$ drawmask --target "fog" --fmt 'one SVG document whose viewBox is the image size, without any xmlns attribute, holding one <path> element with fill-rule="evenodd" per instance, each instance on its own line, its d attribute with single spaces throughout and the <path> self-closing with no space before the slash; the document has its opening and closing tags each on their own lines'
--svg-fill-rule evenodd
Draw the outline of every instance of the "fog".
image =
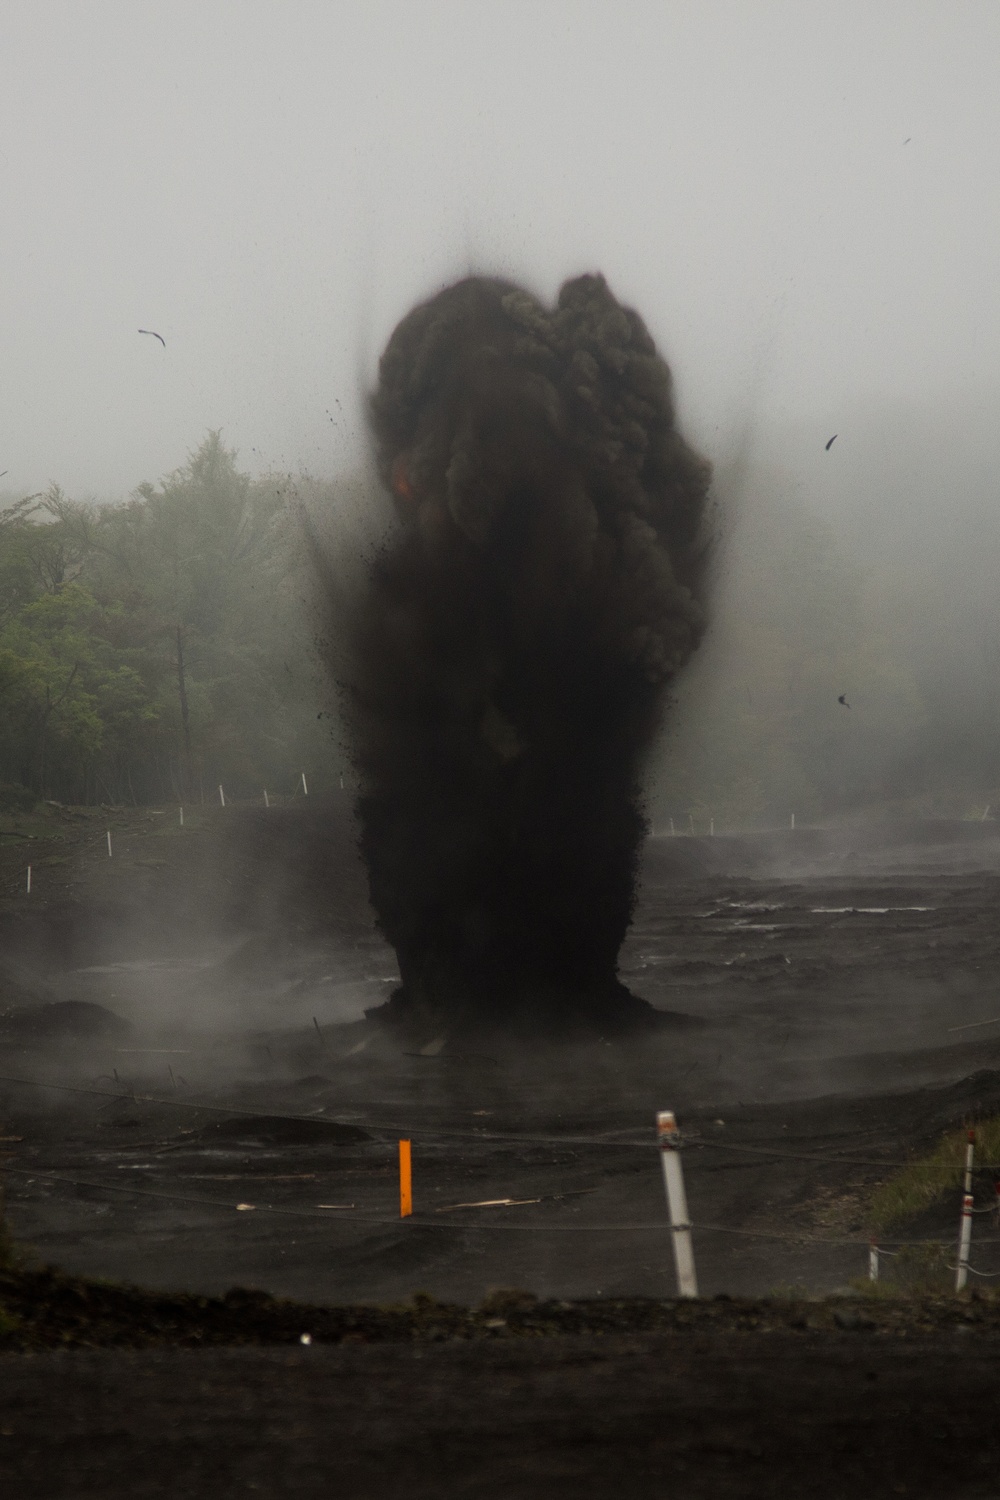
<svg viewBox="0 0 1000 1500">
<path fill-rule="evenodd" d="M 995 273 L 1000 202 L 994 65 L 1000 21 L 992 5 L 725 3 L 395 3 L 36 4 L 8 3 L 0 68 L 0 186 L 4 202 L 0 499 L 7 504 L 56 482 L 74 500 L 116 501 L 173 470 L 215 429 L 252 478 L 281 471 L 341 483 L 367 462 L 364 402 L 389 332 L 412 304 L 470 270 L 517 280 L 549 303 L 567 276 L 600 269 L 618 298 L 637 307 L 674 372 L 680 424 L 716 466 L 718 511 L 716 620 L 685 684 L 651 780 L 654 816 L 702 814 L 743 824 L 899 801 L 964 812 L 985 804 L 1000 775 L 990 750 L 996 529 L 992 519 L 1000 302 Z M 815 668 L 807 697 L 775 668 L 778 636 Z M 751 734 L 734 717 L 736 695 L 752 714 Z"/>
<path fill-rule="evenodd" d="M 38 488 L 55 478 L 72 494 L 118 495 L 174 466 L 206 427 L 220 427 L 248 461 L 329 471 L 354 458 L 360 438 L 358 395 L 392 326 L 414 300 L 470 268 L 522 279 L 548 298 L 569 273 L 601 268 L 620 297 L 636 302 L 677 372 L 685 418 L 700 445 L 723 451 L 748 420 L 760 431 L 814 416 L 827 437 L 859 406 L 956 398 L 995 383 L 998 114 L 993 65 L 1000 21 L 988 4 L 845 4 L 829 11 L 795 4 L 532 4 L 394 3 L 20 4 L 6 6 L 1 80 L 5 434 L 2 466 L 12 489 Z M 158 330 L 167 348 L 135 331 Z"/>
</svg>

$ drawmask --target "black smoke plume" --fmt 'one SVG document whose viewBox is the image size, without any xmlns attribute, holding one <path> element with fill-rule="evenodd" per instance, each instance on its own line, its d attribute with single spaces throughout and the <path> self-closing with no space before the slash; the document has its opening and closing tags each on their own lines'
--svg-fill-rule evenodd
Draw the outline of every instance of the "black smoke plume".
<svg viewBox="0 0 1000 1500">
<path fill-rule="evenodd" d="M 402 528 L 375 558 L 349 627 L 351 667 L 341 676 L 348 729 L 361 788 L 358 807 L 373 906 L 398 958 L 403 985 L 384 1010 L 418 1032 L 488 1029 L 615 1030 L 651 1012 L 616 980 L 617 956 L 631 917 L 644 822 L 639 802 L 641 762 L 658 729 L 669 681 L 694 650 L 702 630 L 703 518 L 709 470 L 676 430 L 669 372 L 638 314 L 618 304 L 600 275 L 567 281 L 552 311 L 516 285 L 475 276 L 448 288 L 404 317 L 386 347 L 370 412 L 379 471 L 394 497 Z"/>
</svg>

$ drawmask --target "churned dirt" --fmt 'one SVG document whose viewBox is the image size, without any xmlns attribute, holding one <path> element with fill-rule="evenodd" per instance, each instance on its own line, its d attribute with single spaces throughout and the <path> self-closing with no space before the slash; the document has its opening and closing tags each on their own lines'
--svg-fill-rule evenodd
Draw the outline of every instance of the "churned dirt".
<svg viewBox="0 0 1000 1500">
<path fill-rule="evenodd" d="M 867 1199 L 875 1186 L 951 1128 L 1000 1111 L 1000 1011 L 995 996 L 1000 850 L 995 824 L 940 823 L 650 841 L 621 977 L 667 1017 L 653 1036 L 567 1047 L 452 1046 L 447 1037 L 394 1038 L 363 1015 L 392 991 L 396 963 L 372 925 L 346 797 L 335 805 L 184 810 L 98 811 L 50 808 L 0 825 L 0 1131 L 9 1229 L 35 1258 L 0 1285 L 6 1316 L 0 1385 L 0 1472 L 13 1494 L 355 1494 L 654 1494 L 672 1479 L 687 1495 L 997 1495 L 997 1305 L 989 1295 L 876 1300 L 858 1294 L 868 1263 Z M 702 1299 L 677 1303 L 653 1122 L 661 1107 L 678 1113 Z M 1000 1267 L 991 1172 L 977 1172 L 972 1284 L 986 1293 Z M 941 1242 L 934 1275 L 946 1290 L 959 1208 L 948 1194 L 895 1235 Z M 399 1220 L 396 1141 L 413 1140 L 415 1214 Z M 483 1300 L 497 1286 L 531 1289 L 513 1302 Z"/>
</svg>

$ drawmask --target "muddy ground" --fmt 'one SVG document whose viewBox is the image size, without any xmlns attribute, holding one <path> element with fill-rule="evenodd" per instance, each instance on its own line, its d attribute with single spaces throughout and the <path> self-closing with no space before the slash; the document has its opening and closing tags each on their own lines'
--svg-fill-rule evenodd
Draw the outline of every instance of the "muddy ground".
<svg viewBox="0 0 1000 1500">
<path fill-rule="evenodd" d="M 396 964 L 371 924 L 346 801 L 331 807 L 188 809 L 183 830 L 176 809 L 84 815 L 52 808 L 0 838 L 0 968 L 7 1014 L 0 1027 L 0 1114 L 11 1230 L 41 1258 L 74 1272 L 215 1296 L 238 1284 L 317 1304 L 397 1301 L 418 1292 L 473 1305 L 493 1286 L 522 1286 L 544 1299 L 671 1297 L 674 1281 L 653 1127 L 654 1110 L 673 1107 L 680 1119 L 700 1287 L 706 1297 L 844 1293 L 868 1269 L 865 1199 L 873 1186 L 950 1127 L 1000 1107 L 1000 1007 L 996 995 L 1000 838 L 993 823 L 900 824 L 716 839 L 656 838 L 646 847 L 641 898 L 621 967 L 627 984 L 671 1016 L 652 1038 L 565 1048 L 453 1050 L 444 1036 L 391 1041 L 363 1015 L 393 988 Z M 649 1493 L 691 1456 L 686 1494 L 764 1494 L 794 1429 L 839 1452 L 882 1454 L 861 1493 L 997 1494 L 975 1464 L 997 1465 L 994 1430 L 958 1400 L 996 1358 L 992 1335 L 938 1330 L 630 1334 L 629 1346 L 508 1353 L 503 1379 L 472 1348 L 424 1351 L 435 1372 L 398 1430 L 438 1457 L 452 1494 L 562 1493 L 634 1451 L 635 1494 Z M 25 1392 L 24 1456 L 45 1388 L 68 1390 L 90 1358 L 121 1408 L 123 1450 L 143 1443 L 135 1383 L 161 1381 L 157 1421 L 186 1423 L 185 1391 L 161 1389 L 171 1359 L 194 1358 L 237 1430 L 268 1383 L 271 1354 L 134 1354 L 127 1369 L 112 1354 L 32 1356 L 8 1386 Z M 364 1388 L 388 1422 L 413 1352 L 322 1350 L 319 1369 L 358 1459 L 338 1472 L 349 1494 L 387 1493 L 391 1451 L 347 1401 L 353 1359 L 370 1373 Z M 977 1218 L 972 1261 L 984 1287 L 1000 1264 L 1000 1228 Z M 396 1140 L 413 1139 L 415 1215 L 398 1220 Z M 958 1205 L 943 1201 L 897 1235 L 951 1239 Z M 292 1449 L 270 1436 L 260 1448 L 264 1492 L 312 1494 L 305 1470 L 288 1489 L 264 1471 Z M 932 1454 L 962 1440 L 966 1469 L 921 1490 Z M 681 1340 L 696 1395 L 685 1396 L 658 1340 Z M 185 1489 L 132 1488 L 129 1493 L 204 1493 L 221 1485 L 194 1457 Z M 327 1439 L 305 1414 L 303 1446 L 323 1474 Z M 891 1391 L 883 1406 L 863 1399 L 868 1367 Z M 923 1338 L 933 1356 L 922 1377 L 907 1350 Z M 22 1493 L 104 1493 L 98 1462 L 92 1487 Z M 488 1414 L 475 1392 L 512 1391 Z M 650 1405 L 630 1406 L 641 1367 Z M 977 1413 L 993 1398 L 993 1380 L 976 1388 Z M 498 1453 L 492 1479 L 484 1467 L 484 1442 Z M 981 1177 L 977 1206 L 986 1207 L 993 1187 Z M 652 1417 L 672 1410 L 666 1437 Z M 939 1427 L 918 1416 L 933 1401 Z M 517 1453 L 534 1455 L 517 1481 Z"/>
</svg>

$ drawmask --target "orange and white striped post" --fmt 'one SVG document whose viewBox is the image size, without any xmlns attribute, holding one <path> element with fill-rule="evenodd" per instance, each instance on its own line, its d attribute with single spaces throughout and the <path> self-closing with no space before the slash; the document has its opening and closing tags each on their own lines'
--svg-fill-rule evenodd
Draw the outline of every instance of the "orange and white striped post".
<svg viewBox="0 0 1000 1500">
<path fill-rule="evenodd" d="M 671 1225 L 679 1297 L 697 1298 L 698 1291 L 687 1203 L 680 1157 L 680 1134 L 673 1111 L 662 1111 L 657 1114 L 657 1127 L 665 1189 Z"/>
<path fill-rule="evenodd" d="M 958 1257 L 956 1269 L 955 1291 L 959 1292 L 966 1286 L 971 1245 L 972 1221 L 974 1201 L 972 1191 L 972 1179 L 975 1139 L 975 1132 L 970 1128 L 968 1135 L 963 1186 L 963 1198 L 959 1237 Z"/>
<path fill-rule="evenodd" d="M 402 1140 L 398 1141 L 399 1165 L 400 1218 L 412 1216 L 412 1185 L 411 1140 Z"/>
</svg>

